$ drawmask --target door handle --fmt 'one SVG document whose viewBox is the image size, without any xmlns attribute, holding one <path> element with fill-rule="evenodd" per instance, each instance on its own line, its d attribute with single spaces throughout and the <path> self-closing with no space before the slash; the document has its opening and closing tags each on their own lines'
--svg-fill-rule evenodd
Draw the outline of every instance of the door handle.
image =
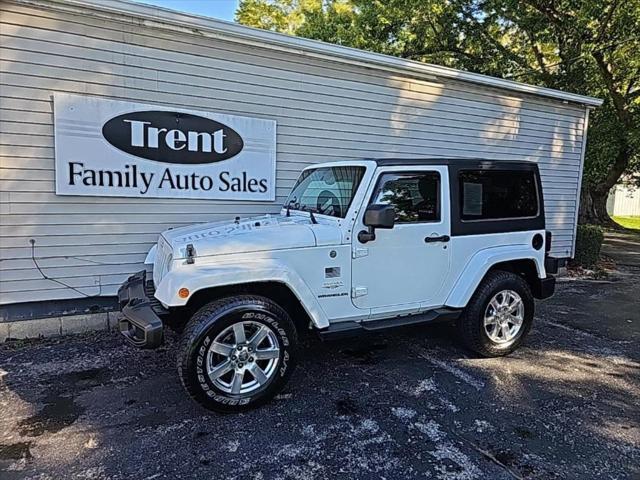
<svg viewBox="0 0 640 480">
<path fill-rule="evenodd" d="M 449 242 L 450 240 L 450 236 L 448 235 L 440 235 L 442 236 L 430 237 L 425 237 L 425 243 L 445 242 Z"/>
</svg>

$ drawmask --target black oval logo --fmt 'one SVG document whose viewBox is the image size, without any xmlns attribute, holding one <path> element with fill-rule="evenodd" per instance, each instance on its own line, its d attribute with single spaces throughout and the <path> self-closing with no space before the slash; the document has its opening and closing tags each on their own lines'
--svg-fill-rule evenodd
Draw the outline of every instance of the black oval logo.
<svg viewBox="0 0 640 480">
<path fill-rule="evenodd" d="M 212 163 L 228 159 L 240 153 L 244 144 L 239 134 L 228 126 L 207 118 L 185 113 L 166 111 L 138 111 L 116 116 L 103 125 L 102 134 L 109 143 L 120 150 L 139 157 L 164 163 L 185 164 L 197 164 Z"/>
</svg>

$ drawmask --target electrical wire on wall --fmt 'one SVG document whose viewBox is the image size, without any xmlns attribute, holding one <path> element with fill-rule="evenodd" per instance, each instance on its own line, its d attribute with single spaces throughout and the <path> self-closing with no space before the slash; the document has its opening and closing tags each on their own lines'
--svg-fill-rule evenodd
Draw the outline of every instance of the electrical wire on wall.
<svg viewBox="0 0 640 480">
<path fill-rule="evenodd" d="M 35 254 L 35 247 L 36 241 L 33 237 L 29 240 L 31 247 L 31 258 L 36 268 L 42 277 L 43 279 L 51 281 L 64 287 L 70 289 L 79 294 L 87 298 L 98 297 L 102 295 L 102 288 L 100 276 L 98 276 L 98 293 L 94 295 L 90 295 L 80 290 L 79 289 L 59 280 L 46 275 L 38 263 Z M 79 257 L 69 256 L 67 258 L 74 258 L 78 259 L 82 261 L 87 261 L 91 263 L 100 264 L 104 263 L 83 259 Z"/>
</svg>

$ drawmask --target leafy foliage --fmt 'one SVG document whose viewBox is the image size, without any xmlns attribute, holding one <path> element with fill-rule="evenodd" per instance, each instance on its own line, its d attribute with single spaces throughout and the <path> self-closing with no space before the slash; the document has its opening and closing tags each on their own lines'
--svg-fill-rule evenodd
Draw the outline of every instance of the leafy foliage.
<svg viewBox="0 0 640 480">
<path fill-rule="evenodd" d="M 573 263 L 586 268 L 593 268 L 599 259 L 604 236 L 602 228 L 596 225 L 585 224 L 578 226 L 576 239 L 576 251 Z"/>
<path fill-rule="evenodd" d="M 640 171 L 640 0 L 451 0 L 444 2 L 436 0 L 241 0 L 236 18 L 240 23 L 381 53 L 463 69 L 471 71 L 604 98 L 606 104 L 592 113 L 583 182 L 582 219 L 601 223 L 607 220 L 605 205 L 608 192 L 622 177 L 640 178 L 634 174 Z"/>
<path fill-rule="evenodd" d="M 304 22 L 304 12 L 307 8 L 307 2 L 296 0 L 283 0 L 276 2 L 261 0 L 242 0 L 239 5 L 236 15 L 236 20 L 243 24 L 260 28 L 284 33 L 297 34 L 297 30 Z"/>
</svg>

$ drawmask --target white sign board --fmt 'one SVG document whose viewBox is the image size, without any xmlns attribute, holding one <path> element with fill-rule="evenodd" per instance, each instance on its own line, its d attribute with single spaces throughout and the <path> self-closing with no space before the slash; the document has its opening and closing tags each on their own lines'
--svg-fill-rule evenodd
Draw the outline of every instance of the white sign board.
<svg viewBox="0 0 640 480">
<path fill-rule="evenodd" d="M 54 101 L 56 180 L 56 194 L 62 195 L 185 198 L 268 201 L 275 201 L 276 121 L 109 100 L 92 97 L 55 93 Z"/>
</svg>

